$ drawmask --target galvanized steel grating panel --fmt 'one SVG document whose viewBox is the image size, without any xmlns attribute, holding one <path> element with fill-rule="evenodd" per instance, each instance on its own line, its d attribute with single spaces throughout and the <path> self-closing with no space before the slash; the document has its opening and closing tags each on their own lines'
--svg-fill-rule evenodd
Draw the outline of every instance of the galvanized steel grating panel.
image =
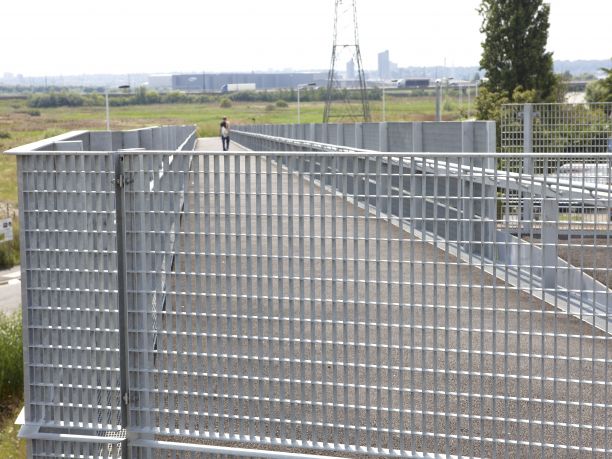
<svg viewBox="0 0 612 459">
<path fill-rule="evenodd" d="M 90 441 L 84 442 L 59 441 L 49 440 L 28 440 L 28 457 L 35 459 L 88 459 L 92 458 L 107 459 L 122 459 L 122 443 L 99 443 Z"/>
<path fill-rule="evenodd" d="M 200 153 L 189 154 L 135 153 L 125 155 L 129 350 L 130 430 L 137 435 L 193 442 L 220 441 L 335 453 L 409 457 L 421 451 L 450 455 L 543 457 L 610 454 L 610 301 L 609 280 L 610 188 L 557 175 L 516 174 L 510 166 L 519 157 L 494 155 L 502 169 L 481 169 L 479 155 L 372 155 L 365 157 L 349 153 Z M 555 157 L 541 157 L 546 171 L 555 170 Z M 573 154 L 568 161 L 584 165 L 584 158 Z M 560 205 L 568 207 L 567 218 L 560 214 Z M 523 212 L 525 202 L 531 202 L 530 213 Z"/>
<path fill-rule="evenodd" d="M 114 165 L 110 154 L 33 154 L 18 156 L 19 167 L 22 259 L 24 294 L 24 318 L 26 422 L 43 426 L 76 427 L 90 429 L 119 429 L 120 398 L 118 385 L 119 371 L 116 259 L 115 202 L 113 179 Z"/>
<path fill-rule="evenodd" d="M 580 103 L 576 104 L 558 103 L 539 103 L 537 104 L 507 104 L 502 106 L 500 131 L 501 151 L 509 153 L 531 152 L 536 153 L 554 153 L 558 155 L 557 167 L 571 161 L 571 155 L 565 157 L 564 153 L 601 153 L 612 152 L 612 103 Z M 513 170 L 539 174 L 545 173 L 540 160 L 527 158 L 526 163 L 519 156 L 516 162 L 510 166 Z M 589 162 L 604 162 L 609 163 L 606 156 L 593 155 Z M 553 161 L 549 161 L 549 166 L 553 165 Z"/>
</svg>

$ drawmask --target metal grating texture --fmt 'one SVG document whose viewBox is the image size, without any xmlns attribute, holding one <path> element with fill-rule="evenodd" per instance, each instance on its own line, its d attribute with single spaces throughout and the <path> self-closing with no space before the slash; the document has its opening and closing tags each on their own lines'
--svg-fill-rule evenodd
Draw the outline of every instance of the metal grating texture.
<svg viewBox="0 0 612 459">
<path fill-rule="evenodd" d="M 32 153 L 18 158 L 23 300 L 26 422 L 45 427 L 60 427 L 99 430 L 120 429 L 119 356 L 117 293 L 117 272 L 114 177 L 114 165 L 110 154 L 94 154 Z"/>
<path fill-rule="evenodd" d="M 37 440 L 28 440 L 28 457 L 35 459 L 87 459 L 91 458 L 108 459 L 122 459 L 122 443 L 98 443 L 94 441 L 86 441 L 82 439 L 78 441 Z"/>
<path fill-rule="evenodd" d="M 501 119 L 501 151 L 509 153 L 531 152 L 536 153 L 555 153 L 560 155 L 556 166 L 568 162 L 569 158 L 562 155 L 566 153 L 601 153 L 612 152 L 612 103 L 581 103 L 577 104 L 561 103 L 539 103 L 537 104 L 507 104 L 502 106 Z M 543 165 L 537 160 L 524 162 L 520 159 L 508 167 L 518 171 L 523 170 L 543 175 Z M 607 160 L 607 156 L 593 156 L 590 161 Z"/>
<path fill-rule="evenodd" d="M 235 446 L 302 453 L 322 451 L 330 455 L 416 457 L 423 454 L 487 457 L 605 457 L 612 454 L 610 403 L 611 336 L 610 331 L 610 186 L 558 174 L 518 174 L 510 166 L 520 158 L 506 154 L 492 155 L 501 169 L 481 169 L 482 156 L 470 154 L 303 153 L 170 153 L 126 152 L 122 164 L 126 258 L 129 371 L 129 431 L 139 451 L 158 457 L 204 457 L 180 448 L 167 453 L 153 444 L 164 439 L 184 445 L 223 443 L 229 456 Z M 556 155 L 539 155 L 546 171 L 555 171 Z M 585 155 L 568 155 L 569 165 L 585 165 Z"/>
</svg>

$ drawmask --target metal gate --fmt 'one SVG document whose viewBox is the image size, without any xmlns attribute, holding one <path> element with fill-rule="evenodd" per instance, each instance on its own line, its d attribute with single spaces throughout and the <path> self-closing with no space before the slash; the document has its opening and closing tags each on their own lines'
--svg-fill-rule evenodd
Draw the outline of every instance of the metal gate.
<svg viewBox="0 0 612 459">
<path fill-rule="evenodd" d="M 610 187 L 553 176 L 518 174 L 509 168 L 486 169 L 480 155 L 335 152 L 128 152 L 32 154 L 19 156 L 21 228 L 23 245 L 28 422 L 25 431 L 31 457 L 295 457 L 430 456 L 604 457 L 611 454 L 610 217 Z M 607 237 L 584 237 L 585 228 L 607 232 Z M 532 201 L 530 216 L 522 214 L 520 199 Z M 511 164 L 512 155 L 497 154 L 498 164 Z M 574 153 L 570 162 L 581 165 L 583 158 Z M 583 232 L 579 240 L 571 237 L 573 228 Z M 568 199 L 569 213 L 558 205 Z"/>
</svg>

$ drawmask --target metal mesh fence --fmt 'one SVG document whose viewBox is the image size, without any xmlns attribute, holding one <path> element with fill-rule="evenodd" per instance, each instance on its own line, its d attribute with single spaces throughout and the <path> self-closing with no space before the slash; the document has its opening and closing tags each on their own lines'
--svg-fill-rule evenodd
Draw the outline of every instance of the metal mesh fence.
<svg viewBox="0 0 612 459">
<path fill-rule="evenodd" d="M 610 188 L 553 177 L 544 177 L 477 167 L 471 155 L 356 155 L 349 153 L 192 153 L 156 181 L 157 164 L 171 161 L 167 154 L 137 152 L 124 155 L 129 347 L 130 431 L 152 441 L 201 442 L 219 441 L 230 445 L 346 455 L 411 456 L 422 453 L 485 457 L 514 454 L 518 457 L 599 456 L 610 454 L 610 281 L 609 276 Z M 496 159 L 510 165 L 515 157 L 497 154 Z M 528 216 L 521 207 L 526 200 L 532 203 Z M 578 164 L 585 160 L 576 154 L 570 160 Z M 564 213 L 563 202 L 576 212 Z"/>
<path fill-rule="evenodd" d="M 19 191 L 24 297 L 25 380 L 26 418 L 30 423 L 45 427 L 111 430 L 120 428 L 119 360 L 119 341 L 116 275 L 117 271 L 114 178 L 114 165 L 110 154 L 46 154 L 23 155 L 19 160 Z"/>
<path fill-rule="evenodd" d="M 483 167 L 482 155 L 354 152 L 219 153 L 130 151 L 117 153 L 33 153 L 19 156 L 26 377 L 26 417 L 30 457 L 282 457 L 321 454 L 342 457 L 381 456 L 416 457 L 440 455 L 482 457 L 606 457 L 612 454 L 610 393 L 612 297 L 610 269 L 611 191 L 608 169 L 587 164 L 608 164 L 609 154 L 568 153 L 562 170 L 556 154 L 492 154 L 496 168 Z M 538 156 L 543 173 L 516 171 L 513 164 Z"/>
<path fill-rule="evenodd" d="M 557 104 L 549 103 L 537 104 L 507 104 L 502 107 L 501 126 L 501 151 L 509 153 L 555 153 L 559 155 L 558 162 L 548 161 L 549 168 L 548 173 L 553 173 L 557 168 L 570 161 L 570 156 L 564 157 L 564 153 L 601 153 L 612 152 L 612 103 Z M 532 163 L 523 164 L 522 158 L 517 158 L 516 163 L 509 166 L 518 172 L 522 167 L 533 168 L 533 172 L 540 174 L 544 172 L 540 161 L 536 157 Z M 606 156 L 593 156 L 589 162 L 600 160 L 608 161 Z"/>
<path fill-rule="evenodd" d="M 51 440 L 30 440 L 29 447 L 28 456 L 34 459 L 76 459 L 89 458 L 112 459 L 118 459 L 122 457 L 122 447 L 121 443 L 98 443 L 94 441 L 81 439 L 81 441 L 71 441 L 67 440 L 63 441 Z"/>
</svg>

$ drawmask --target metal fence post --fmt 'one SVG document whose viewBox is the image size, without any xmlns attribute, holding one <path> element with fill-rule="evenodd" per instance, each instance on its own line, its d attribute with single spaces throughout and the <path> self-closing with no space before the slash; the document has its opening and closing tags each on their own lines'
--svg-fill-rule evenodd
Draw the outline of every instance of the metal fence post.
<svg viewBox="0 0 612 459">
<path fill-rule="evenodd" d="M 128 356 L 129 352 L 128 341 L 127 285 L 127 269 L 125 220 L 124 205 L 125 200 L 124 191 L 125 179 L 123 168 L 124 156 L 114 152 L 115 176 L 114 180 L 115 188 L 115 201 L 116 205 L 115 212 L 116 223 L 117 267 L 118 311 L 120 374 L 121 416 L 121 427 L 127 431 L 128 427 L 129 381 L 128 377 L 129 367 Z M 126 443 L 126 447 L 122 449 L 122 458 L 128 458 L 128 448 Z"/>
</svg>

